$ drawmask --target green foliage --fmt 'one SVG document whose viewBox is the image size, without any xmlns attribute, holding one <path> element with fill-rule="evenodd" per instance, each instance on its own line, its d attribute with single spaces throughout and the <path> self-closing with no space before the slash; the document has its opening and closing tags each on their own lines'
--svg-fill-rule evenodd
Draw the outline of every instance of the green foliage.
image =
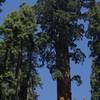
<svg viewBox="0 0 100 100">
<path fill-rule="evenodd" d="M 53 80 L 57 80 L 59 77 L 59 79 L 63 79 L 63 75 L 61 71 L 57 69 L 54 69 L 52 73 L 51 72 Z"/>
<path fill-rule="evenodd" d="M 11 100 L 11 98 L 15 93 L 16 80 L 12 72 L 10 71 L 6 71 L 6 72 L 0 75 L 0 96 L 1 94 L 0 99 L 3 100 Z"/>
<path fill-rule="evenodd" d="M 78 75 L 74 75 L 71 80 L 74 81 L 78 82 L 77 83 L 77 86 L 80 86 L 82 83 L 81 77 Z"/>
<path fill-rule="evenodd" d="M 90 79 L 91 77 L 91 92 L 92 96 L 91 99 L 94 100 L 99 100 L 100 98 L 100 65 L 96 64 L 96 62 L 98 61 L 94 60 L 92 66 L 92 71 Z"/>
<path fill-rule="evenodd" d="M 35 36 L 34 34 L 36 30 L 36 26 L 34 14 L 35 14 L 32 8 L 25 4 L 21 5 L 21 6 L 19 11 L 14 11 L 6 17 L 5 21 L 4 22 L 0 27 L 0 35 L 2 38 L 0 41 L 0 100 L 34 100 L 32 99 L 36 100 L 37 95 L 35 91 L 36 87 L 39 85 L 41 85 L 40 80 L 40 79 L 36 70 L 36 68 L 38 65 L 36 61 L 37 57 L 36 55 L 37 53 L 37 46 L 35 42 Z"/>
<path fill-rule="evenodd" d="M 41 48 L 40 49 L 43 60 L 47 62 L 47 66 L 51 71 L 54 65 L 55 67 L 57 64 L 56 59 L 60 59 L 56 57 L 58 56 L 57 51 L 56 52 L 57 46 L 55 45 L 62 45 L 61 42 L 63 42 L 63 47 L 58 49 L 63 49 L 64 48 L 67 52 L 67 48 L 71 48 L 73 52 L 71 56 L 70 56 L 76 63 L 83 62 L 85 57 L 84 53 L 79 49 L 77 49 L 77 44 L 76 46 L 75 41 L 81 39 L 83 35 L 83 29 L 81 25 L 77 24 L 77 21 L 80 16 L 80 7 L 77 1 L 73 0 L 66 0 L 68 1 L 62 0 L 47 0 L 49 1 L 43 0 L 38 0 L 36 6 L 36 14 L 37 24 L 40 24 L 40 26 L 43 32 L 37 34 L 41 41 L 42 41 L 41 43 L 43 44 Z M 47 38 L 42 38 L 44 40 L 41 40 L 41 37 L 44 33 Z M 61 53 L 60 50 L 58 50 L 59 52 L 60 53 Z M 58 69 L 59 71 L 59 68 L 55 68 Z M 79 51 L 81 52 L 76 52 Z"/>
<path fill-rule="evenodd" d="M 93 58 L 92 64 L 92 68 L 91 77 L 90 76 L 91 80 L 91 91 L 92 97 L 91 95 L 91 100 L 99 100 L 100 98 L 100 21 L 99 23 L 100 17 L 100 2 L 96 2 L 95 0 L 94 5 L 90 6 L 89 15 L 88 13 L 89 17 L 89 24 L 90 22 L 89 27 L 89 29 L 88 36 L 90 40 L 89 42 L 89 46 L 91 50 L 91 55 Z"/>
</svg>

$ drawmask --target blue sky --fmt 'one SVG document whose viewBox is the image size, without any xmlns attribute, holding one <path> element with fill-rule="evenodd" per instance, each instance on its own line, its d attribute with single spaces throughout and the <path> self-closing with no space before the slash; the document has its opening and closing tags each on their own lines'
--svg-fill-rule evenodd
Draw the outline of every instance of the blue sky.
<svg viewBox="0 0 100 100">
<path fill-rule="evenodd" d="M 89 48 L 87 48 L 87 42 L 88 42 L 86 38 L 84 38 L 83 41 L 79 41 L 77 42 L 78 46 L 82 49 L 87 56 L 84 63 L 82 64 L 74 64 L 74 62 L 70 62 L 71 64 L 71 76 L 76 75 L 74 74 L 79 74 L 81 77 L 83 81 L 83 84 L 80 86 L 78 88 L 75 82 L 72 82 L 72 100 L 73 100 L 74 96 L 75 98 L 76 96 L 77 100 L 82 100 L 83 96 L 84 98 L 85 96 L 86 100 L 90 100 L 90 81 L 89 83 L 91 68 L 91 59 L 89 58 L 90 52 Z M 49 71 L 44 67 L 44 68 L 39 69 L 39 73 L 42 79 L 43 84 L 43 88 L 42 89 L 40 88 L 37 89 L 37 91 L 39 95 L 39 100 L 56 100 L 57 96 L 56 95 L 56 81 L 53 81 L 50 74 L 49 75 Z M 16 9 L 18 10 L 19 6 L 22 2 L 22 1 L 26 1 L 27 3 L 31 5 L 35 3 L 37 1 L 35 0 L 6 0 L 6 1 L 3 5 L 2 10 L 3 8 L 3 12 L 1 13 L 0 14 L 0 23 L 3 23 L 4 20 L 7 14 L 8 14 L 12 11 Z M 85 29 L 87 28 L 87 24 L 85 24 Z M 83 8 L 82 11 L 84 10 Z"/>
</svg>

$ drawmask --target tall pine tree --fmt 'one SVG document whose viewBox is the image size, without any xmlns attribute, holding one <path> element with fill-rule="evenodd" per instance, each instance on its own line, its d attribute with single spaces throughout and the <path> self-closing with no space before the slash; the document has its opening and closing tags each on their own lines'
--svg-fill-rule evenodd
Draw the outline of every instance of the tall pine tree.
<svg viewBox="0 0 100 100">
<path fill-rule="evenodd" d="M 34 13 L 32 8 L 25 4 L 21 5 L 21 6 L 19 11 L 14 11 L 10 14 L 7 17 L 4 22 L 0 27 L 0 67 L 0 100 L 36 100 L 37 95 L 35 90 L 37 85 L 39 85 L 40 81 L 40 79 L 37 74 L 36 67 L 38 66 L 37 61 L 37 47 L 35 41 L 35 36 L 34 34 L 36 30 L 36 27 Z"/>
<path fill-rule="evenodd" d="M 81 77 L 77 75 L 73 77 L 70 76 L 70 58 L 76 62 L 74 63 L 80 63 L 78 62 L 83 61 L 85 56 L 84 55 L 78 47 L 77 49 L 77 44 L 76 46 L 75 41 L 81 39 L 83 35 L 83 27 L 77 23 L 77 21 L 80 16 L 80 8 L 81 0 L 38 0 L 36 6 L 37 12 L 36 16 L 37 22 L 37 24 L 39 24 L 42 30 L 43 31 L 37 34 L 41 41 L 40 52 L 43 59 L 46 63 L 54 79 L 57 79 L 57 100 L 71 100 L 71 80 L 78 80 L 80 84 L 81 83 L 80 78 Z M 71 54 L 70 52 L 70 48 L 73 52 Z"/>
</svg>

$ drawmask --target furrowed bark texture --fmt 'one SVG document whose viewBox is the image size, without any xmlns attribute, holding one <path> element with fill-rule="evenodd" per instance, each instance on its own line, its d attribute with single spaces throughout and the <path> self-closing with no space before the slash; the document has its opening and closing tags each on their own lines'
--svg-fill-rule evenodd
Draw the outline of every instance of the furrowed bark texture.
<svg viewBox="0 0 100 100">
<path fill-rule="evenodd" d="M 57 62 L 56 60 L 56 65 L 61 72 L 62 72 L 63 76 L 63 78 L 58 78 L 57 81 L 57 98 L 58 96 L 57 100 L 71 100 L 71 88 L 70 75 L 70 71 L 69 60 L 69 56 L 68 45 L 66 44 L 67 42 L 66 37 L 62 36 L 64 37 L 60 36 L 58 40 L 56 42 L 56 58 Z"/>
</svg>

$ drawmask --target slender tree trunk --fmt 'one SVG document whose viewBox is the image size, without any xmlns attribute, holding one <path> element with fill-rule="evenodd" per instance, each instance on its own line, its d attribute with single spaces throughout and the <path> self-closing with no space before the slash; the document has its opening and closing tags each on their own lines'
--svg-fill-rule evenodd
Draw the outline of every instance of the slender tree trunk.
<svg viewBox="0 0 100 100">
<path fill-rule="evenodd" d="M 29 68 L 25 70 L 28 70 L 26 74 L 26 76 L 23 80 L 20 86 L 20 91 L 19 96 L 20 94 L 20 99 L 18 100 L 28 100 L 27 95 L 28 97 L 28 87 L 29 83 L 28 85 L 30 78 L 30 77 L 32 66 L 31 64 L 32 54 L 33 53 L 29 52 L 29 67 L 28 65 Z"/>
<path fill-rule="evenodd" d="M 63 76 L 64 77 L 60 79 L 59 77 L 57 80 L 57 100 L 71 100 L 71 86 L 70 77 L 70 73 L 69 58 L 69 54 L 68 47 L 67 43 L 66 45 L 67 41 L 66 37 L 63 36 L 62 38 L 60 35 L 59 40 L 57 40 L 56 45 L 56 64 L 58 69 L 62 72 Z"/>
<path fill-rule="evenodd" d="M 28 51 L 27 59 L 28 57 L 28 66 L 24 67 L 27 69 L 25 69 L 25 73 L 23 73 L 27 75 L 25 75 L 26 77 L 22 79 L 22 81 L 20 85 L 20 89 L 19 96 L 20 97 L 19 100 L 28 100 L 28 87 L 30 84 L 29 83 L 31 74 L 32 66 L 32 52 L 31 47 L 32 49 L 31 44 L 29 40 L 29 48 L 26 49 L 28 49 L 27 53 Z"/>
<path fill-rule="evenodd" d="M 6 50 L 4 58 L 4 66 L 3 70 L 6 70 L 7 66 L 8 55 L 9 51 L 7 47 Z"/>
<path fill-rule="evenodd" d="M 22 41 L 20 41 L 20 50 L 18 56 L 18 60 L 15 73 L 15 77 L 17 80 L 16 92 L 15 96 L 15 100 L 19 100 L 20 97 L 19 96 L 20 87 L 21 73 L 22 59 Z"/>
</svg>

